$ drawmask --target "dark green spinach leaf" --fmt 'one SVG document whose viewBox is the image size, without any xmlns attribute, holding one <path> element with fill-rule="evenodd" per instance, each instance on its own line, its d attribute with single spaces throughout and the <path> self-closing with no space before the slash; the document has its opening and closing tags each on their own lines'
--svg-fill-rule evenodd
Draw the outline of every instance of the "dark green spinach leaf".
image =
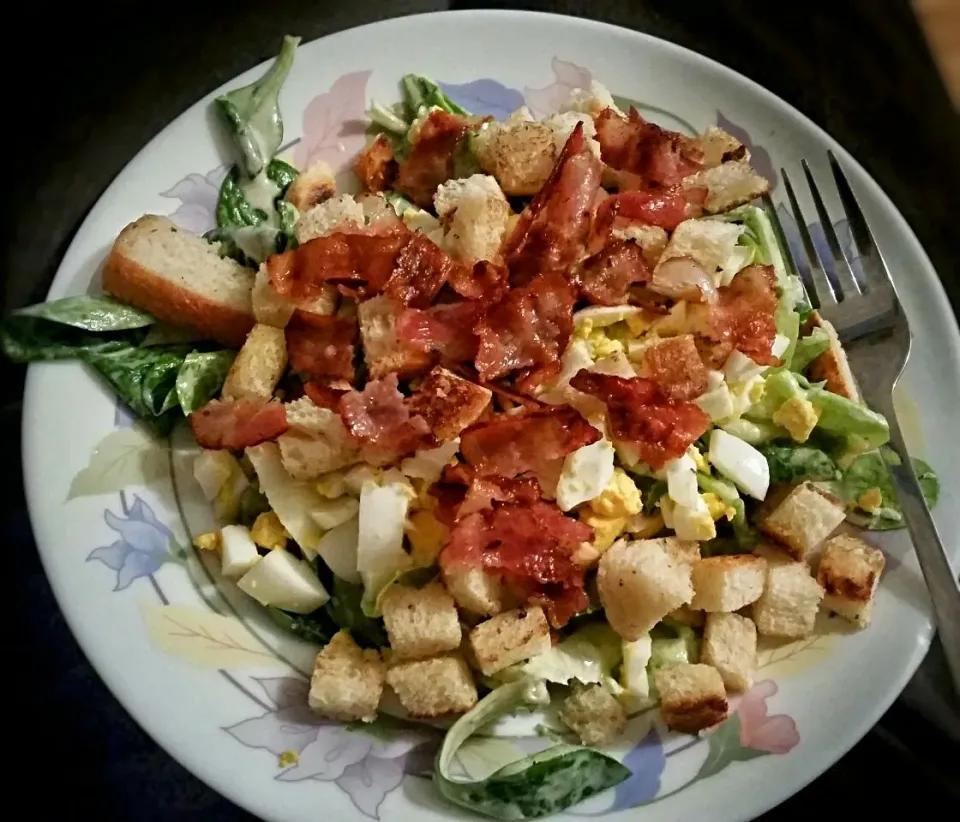
<svg viewBox="0 0 960 822">
<path fill-rule="evenodd" d="M 773 443 L 758 447 L 766 459 L 769 467 L 771 484 L 789 483 L 807 480 L 821 481 L 833 479 L 838 475 L 837 466 L 829 456 L 819 449 L 810 446 L 777 444 Z"/>
<path fill-rule="evenodd" d="M 267 611 L 272 620 L 281 628 L 307 641 L 321 645 L 326 645 L 338 630 L 323 610 L 319 610 L 309 615 L 303 615 L 293 614 L 272 606 L 268 606 Z"/>
<path fill-rule="evenodd" d="M 328 616 L 341 628 L 349 632 L 354 640 L 363 647 L 382 647 L 388 644 L 381 619 L 372 618 L 365 615 L 362 608 L 363 586 L 333 577 L 331 598 L 325 606 Z"/>
<path fill-rule="evenodd" d="M 236 356 L 236 351 L 225 350 L 202 353 L 195 350 L 185 357 L 178 372 L 175 384 L 178 400 L 184 414 L 189 414 L 208 403 L 219 391 Z"/>
<path fill-rule="evenodd" d="M 152 325 L 157 321 L 152 315 L 135 307 L 121 303 L 108 295 L 69 297 L 29 306 L 14 312 L 13 317 L 34 317 L 92 332 L 98 333 L 138 329 Z"/>
</svg>

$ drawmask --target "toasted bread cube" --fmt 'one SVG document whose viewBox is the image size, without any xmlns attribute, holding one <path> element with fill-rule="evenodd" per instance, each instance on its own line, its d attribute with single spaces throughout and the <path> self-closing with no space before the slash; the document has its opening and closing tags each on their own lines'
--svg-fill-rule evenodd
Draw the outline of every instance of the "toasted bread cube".
<svg viewBox="0 0 960 822">
<path fill-rule="evenodd" d="M 679 258 L 692 258 L 706 274 L 717 280 L 719 270 L 723 268 L 735 247 L 742 229 L 737 224 L 709 220 L 691 219 L 681 222 L 675 229 L 658 262 L 658 267 L 653 274 L 652 287 L 656 289 L 658 282 L 658 270 L 667 260 Z"/>
<path fill-rule="evenodd" d="M 385 667 L 376 650 L 362 650 L 346 631 L 339 631 L 318 655 L 311 679 L 308 701 L 311 709 L 325 717 L 341 721 L 371 721 L 375 719 L 385 680 Z"/>
<path fill-rule="evenodd" d="M 694 628 L 702 628 L 704 624 L 706 615 L 702 610 L 694 610 L 690 605 L 684 605 L 670 612 L 666 617 L 675 621 Z"/>
<path fill-rule="evenodd" d="M 477 703 L 478 695 L 471 671 L 462 656 L 456 653 L 425 660 L 401 662 L 390 667 L 386 675 L 386 681 L 394 691 L 407 713 L 416 718 L 431 718 L 468 711 Z"/>
<path fill-rule="evenodd" d="M 824 593 L 818 582 L 812 577 L 805 562 L 793 562 L 780 565 L 768 565 L 764 592 L 752 606 L 752 615 L 758 631 L 762 635 L 785 638 L 800 638 L 808 636 L 813 632 L 817 613 Z"/>
<path fill-rule="evenodd" d="M 826 390 L 860 403 L 860 393 L 846 354 L 833 325 L 823 319 L 815 309 L 807 319 L 807 328 L 820 327 L 825 331 L 829 339 L 830 347 L 811 362 L 807 369 L 811 381 L 824 381 Z"/>
<path fill-rule="evenodd" d="M 516 609 L 496 615 L 473 628 L 468 636 L 472 651 L 483 674 L 489 676 L 513 664 L 545 652 L 551 648 L 550 630 L 543 608 L 536 607 Z"/>
<path fill-rule="evenodd" d="M 700 543 L 693 540 L 682 540 L 675 536 L 668 536 L 657 539 L 669 553 L 675 561 L 692 566 L 701 560 Z"/>
<path fill-rule="evenodd" d="M 832 533 L 845 519 L 846 513 L 843 504 L 837 499 L 806 481 L 793 489 L 773 511 L 761 519 L 759 526 L 761 531 L 781 543 L 785 551 L 798 561 L 803 560 Z"/>
<path fill-rule="evenodd" d="M 444 583 L 459 607 L 471 614 L 479 616 L 492 616 L 499 613 L 503 608 L 503 587 L 501 578 L 479 567 L 445 568 L 443 574 Z"/>
<path fill-rule="evenodd" d="M 509 125 L 495 126 L 481 148 L 478 159 L 482 169 L 496 178 L 504 193 L 510 196 L 531 196 L 537 193 L 550 175 L 558 155 L 554 131 L 544 123 L 520 121 Z"/>
<path fill-rule="evenodd" d="M 357 308 L 365 360 L 371 378 L 378 379 L 396 372 L 399 378 L 407 378 L 426 372 L 434 362 L 434 356 L 397 339 L 396 328 L 398 305 L 388 297 L 381 295 L 361 302 Z"/>
<path fill-rule="evenodd" d="M 766 576 L 766 560 L 756 555 L 731 555 L 704 558 L 693 566 L 692 579 L 695 592 L 691 607 L 708 612 L 730 612 L 738 610 L 756 601 L 763 593 Z"/>
<path fill-rule="evenodd" d="M 706 187 L 708 192 L 703 209 L 709 214 L 723 213 L 758 198 L 769 190 L 769 182 L 755 171 L 745 159 L 727 161 L 718 166 L 702 170 L 683 179 L 682 187 Z"/>
<path fill-rule="evenodd" d="M 600 599 L 611 627 L 623 638 L 632 641 L 640 638 L 665 616 L 680 606 L 690 603 L 694 594 L 691 575 L 693 565 L 677 553 L 676 542 L 671 543 L 664 539 L 650 539 L 631 542 L 621 542 L 608 549 L 600 559 L 597 583 Z"/>
<path fill-rule="evenodd" d="M 315 238 L 326 236 L 343 227 L 358 227 L 364 225 L 364 214 L 362 206 L 349 194 L 343 194 L 320 203 L 302 214 L 296 223 L 295 231 L 298 242 L 304 244 Z"/>
<path fill-rule="evenodd" d="M 434 200 L 437 213 L 446 230 L 444 245 L 451 255 L 466 263 L 471 263 L 481 260 L 498 260 L 511 211 L 508 201 L 494 178 L 486 175 L 476 174 L 468 178 L 447 181 L 438 188 Z"/>
<path fill-rule="evenodd" d="M 282 329 L 287 325 L 296 307 L 294 302 L 278 293 L 272 283 L 266 265 L 262 264 L 258 270 L 251 295 L 253 312 L 257 323 L 265 324 Z"/>
<path fill-rule="evenodd" d="M 461 628 L 454 600 L 439 581 L 435 581 L 420 589 L 398 584 L 390 585 L 381 597 L 381 609 L 391 647 L 397 659 L 419 659 L 454 650 L 460 646 L 462 638 Z"/>
<path fill-rule="evenodd" d="M 295 206 L 300 212 L 305 212 L 336 196 L 336 184 L 334 175 L 330 166 L 325 161 L 317 161 L 304 170 L 295 178 L 286 191 L 285 199 Z"/>
<path fill-rule="evenodd" d="M 662 716 L 665 723 L 671 730 L 687 733 L 695 733 L 719 723 L 727 717 L 729 708 L 721 674 L 711 665 L 682 663 L 657 669 L 654 673 L 654 683 L 660 695 Z"/>
<path fill-rule="evenodd" d="M 274 389 L 285 371 L 287 364 L 287 351 L 284 330 L 266 324 L 257 324 L 252 328 L 228 373 L 223 386 L 223 395 L 224 399 L 272 398 Z"/>
<path fill-rule="evenodd" d="M 745 147 L 738 139 L 716 126 L 711 126 L 695 141 L 703 153 L 702 164 L 704 168 L 712 168 L 718 166 L 727 161 L 740 159 L 749 160 L 749 155 Z"/>
<path fill-rule="evenodd" d="M 438 365 L 425 378 L 422 384 L 409 400 L 410 413 L 422 416 L 438 441 L 445 442 L 453 439 L 479 419 L 489 405 L 492 395 L 491 391 L 457 375 Z"/>
<path fill-rule="evenodd" d="M 753 554 L 765 560 L 768 568 L 778 566 L 794 564 L 798 561 L 785 552 L 781 547 L 768 543 L 761 543 L 754 548 Z"/>
<path fill-rule="evenodd" d="M 885 559 L 882 551 L 857 537 L 841 534 L 830 539 L 825 545 L 816 578 L 825 591 L 822 607 L 841 616 L 862 629 L 870 623 L 875 594 L 885 565 Z"/>
<path fill-rule="evenodd" d="M 595 746 L 610 743 L 624 732 L 627 722 L 627 715 L 621 703 L 608 691 L 600 685 L 593 685 L 576 691 L 565 699 L 559 712 L 559 718 L 576 733 L 584 745 Z"/>
<path fill-rule="evenodd" d="M 348 433 L 339 415 L 333 411 L 318 406 L 306 396 L 284 405 L 290 430 L 277 439 L 284 467 L 293 478 L 303 480 L 312 479 L 355 463 L 360 459 L 360 452 L 356 442 Z"/>
<path fill-rule="evenodd" d="M 644 260 L 651 269 L 655 267 L 668 243 L 668 236 L 666 231 L 658 226 L 636 225 L 629 225 L 624 227 L 613 229 L 612 236 L 617 239 L 633 240 L 640 246 L 643 253 Z"/>
<path fill-rule="evenodd" d="M 734 613 L 709 613 L 706 618 L 701 649 L 700 661 L 717 669 L 728 692 L 737 693 L 747 692 L 752 686 L 757 663 L 757 629 L 752 620 Z"/>
</svg>

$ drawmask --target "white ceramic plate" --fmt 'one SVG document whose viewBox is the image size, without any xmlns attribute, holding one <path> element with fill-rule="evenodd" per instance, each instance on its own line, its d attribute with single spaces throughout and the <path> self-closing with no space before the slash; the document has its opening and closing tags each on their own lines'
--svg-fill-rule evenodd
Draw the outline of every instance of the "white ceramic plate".
<svg viewBox="0 0 960 822">
<path fill-rule="evenodd" d="M 181 460 L 190 438 L 175 438 L 173 449 L 147 439 L 81 365 L 60 362 L 30 368 L 24 409 L 24 463 L 30 512 L 42 558 L 60 604 L 84 650 L 116 696 L 167 751 L 220 792 L 264 819 L 286 822 L 377 819 L 400 822 L 463 818 L 437 796 L 426 777 L 438 738 L 432 730 L 350 729 L 314 720 L 305 709 L 305 677 L 315 650 L 276 632 L 258 610 L 221 588 L 188 551 L 189 535 L 209 526 L 209 513 Z M 697 54 L 641 34 L 572 18 L 504 12 L 466 12 L 403 18 L 361 28 L 301 46 L 281 98 L 290 156 L 299 164 L 320 158 L 342 168 L 364 143 L 362 114 L 370 99 L 396 100 L 400 76 L 411 71 L 436 78 L 456 101 L 475 112 L 503 116 L 525 102 L 537 115 L 557 107 L 571 89 L 597 78 L 667 127 L 702 129 L 716 122 L 748 143 L 759 170 L 777 181 L 776 168 L 796 169 L 803 156 L 824 170 L 826 149 L 833 148 L 847 169 L 900 288 L 917 339 L 900 399 L 915 453 L 934 463 L 944 488 L 936 519 L 955 553 L 960 545 L 960 462 L 948 459 L 942 444 L 955 441 L 954 410 L 960 406 L 960 339 L 935 272 L 901 215 L 855 160 L 809 120 L 759 86 Z M 703 740 L 669 735 L 649 713 L 635 720 L 619 750 L 635 775 L 616 789 L 570 811 L 567 816 L 660 820 L 708 816 L 717 822 L 752 818 L 804 786 L 848 750 L 880 717 L 921 661 L 932 633 L 928 600 L 906 537 L 896 533 L 883 542 L 890 558 L 871 629 L 852 636 L 823 635 L 763 652 L 757 686 L 738 702 L 734 718 Z M 53 298 L 96 290 L 99 266 L 119 229 L 146 211 L 165 214 L 196 232 L 212 227 L 217 186 L 224 173 L 220 139 L 208 106 L 218 90 L 195 105 L 158 135 L 110 186 L 73 241 L 49 293 Z M 460 763 L 471 773 L 483 772 L 533 743 L 528 739 L 503 737 L 477 746 Z M 263 72 L 261 65 L 228 85 L 245 85 Z"/>
</svg>

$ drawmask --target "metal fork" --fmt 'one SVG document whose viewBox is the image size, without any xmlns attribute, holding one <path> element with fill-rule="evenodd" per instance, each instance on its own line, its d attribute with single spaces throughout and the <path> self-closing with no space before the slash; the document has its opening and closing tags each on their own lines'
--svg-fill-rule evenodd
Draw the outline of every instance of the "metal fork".
<svg viewBox="0 0 960 822">
<path fill-rule="evenodd" d="M 888 269 L 848 181 L 833 153 L 828 151 L 830 167 L 859 258 L 859 272 L 845 254 L 807 160 L 801 164 L 833 260 L 832 273 L 815 245 L 786 170 L 780 172 L 810 266 L 805 271 L 797 265 L 786 242 L 781 242 L 789 262 L 802 281 L 812 306 L 837 330 L 864 402 L 886 417 L 890 430 L 889 446 L 899 458 L 899 464 L 890 467 L 900 506 L 933 604 L 938 629 L 955 689 L 960 693 L 960 586 L 922 493 L 894 410 L 893 393 L 910 353 L 911 332 Z M 768 197 L 767 205 L 783 241 L 783 231 Z"/>
</svg>

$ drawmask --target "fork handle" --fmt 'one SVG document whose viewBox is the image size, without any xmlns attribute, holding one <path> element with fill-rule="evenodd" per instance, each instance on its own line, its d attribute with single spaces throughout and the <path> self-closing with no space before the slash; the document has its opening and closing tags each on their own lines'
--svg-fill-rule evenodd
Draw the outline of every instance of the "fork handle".
<svg viewBox="0 0 960 822">
<path fill-rule="evenodd" d="M 920 486 L 891 402 L 886 415 L 890 428 L 890 440 L 888 444 L 898 455 L 901 464 L 890 467 L 901 509 L 932 601 L 938 631 L 956 692 L 960 695 L 960 584 L 953 570 Z"/>
</svg>

